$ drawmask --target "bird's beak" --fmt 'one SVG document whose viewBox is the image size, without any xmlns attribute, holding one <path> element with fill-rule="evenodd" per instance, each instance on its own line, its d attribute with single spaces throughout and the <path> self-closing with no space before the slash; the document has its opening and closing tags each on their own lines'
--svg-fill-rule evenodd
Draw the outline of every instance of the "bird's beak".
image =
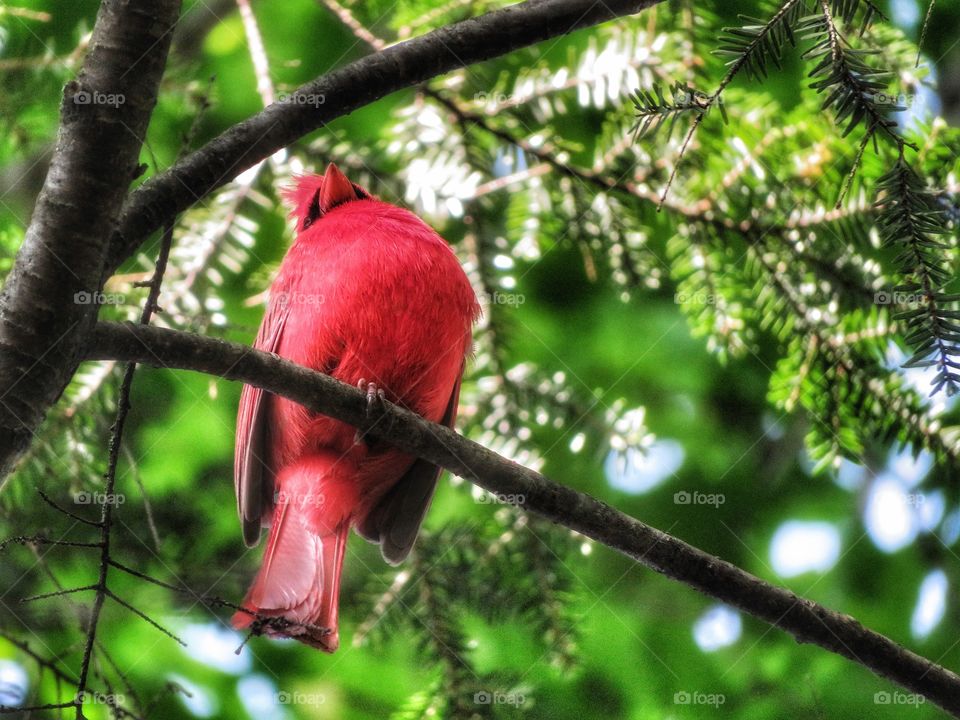
<svg viewBox="0 0 960 720">
<path fill-rule="evenodd" d="M 319 195 L 319 209 L 321 214 L 325 214 L 337 206 L 346 202 L 358 199 L 353 185 L 332 161 L 327 167 Z"/>
</svg>

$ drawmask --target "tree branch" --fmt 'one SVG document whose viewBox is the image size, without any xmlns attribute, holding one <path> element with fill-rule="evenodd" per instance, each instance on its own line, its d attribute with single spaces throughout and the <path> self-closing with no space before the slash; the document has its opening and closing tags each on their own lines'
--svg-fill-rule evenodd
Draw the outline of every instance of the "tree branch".
<svg viewBox="0 0 960 720">
<path fill-rule="evenodd" d="M 161 0 L 151 3 L 132 3 L 107 0 L 101 5 L 83 70 L 65 88 L 60 110 L 61 120 L 56 149 L 24 241 L 0 296 L 0 479 L 8 473 L 17 457 L 25 450 L 49 406 L 59 397 L 78 365 L 84 332 L 94 325 L 97 313 L 96 297 L 102 285 L 105 251 L 129 185 L 136 175 L 138 157 L 166 61 L 172 28 L 181 9 L 179 0 Z"/>
<path fill-rule="evenodd" d="M 908 650 L 884 636 L 862 626 L 858 621 L 773 585 L 631 517 L 590 496 L 551 481 L 544 476 L 504 458 L 448 428 L 433 424 L 402 408 L 388 404 L 382 417 L 368 417 L 365 396 L 358 389 L 275 356 L 235 343 L 170 330 L 102 322 L 93 331 L 86 355 L 88 359 L 110 359 L 144 363 L 159 367 L 193 370 L 250 384 L 300 403 L 313 411 L 334 417 L 384 440 L 405 451 L 435 463 L 497 495 L 522 498 L 522 508 L 577 531 L 654 570 L 754 616 L 793 635 L 800 642 L 815 644 L 849 659 L 926 698 L 960 719 L 960 676 Z"/>
<path fill-rule="evenodd" d="M 529 45 L 651 7 L 663 0 L 530 0 L 447 26 L 366 57 L 301 86 L 283 102 L 275 103 L 231 128 L 166 171 L 151 179 L 129 197 L 111 246 L 107 267 L 109 275 L 167 218 L 178 214 L 246 169 L 329 122 L 402 89 L 410 87 L 460 67 L 491 59 Z"/>
</svg>

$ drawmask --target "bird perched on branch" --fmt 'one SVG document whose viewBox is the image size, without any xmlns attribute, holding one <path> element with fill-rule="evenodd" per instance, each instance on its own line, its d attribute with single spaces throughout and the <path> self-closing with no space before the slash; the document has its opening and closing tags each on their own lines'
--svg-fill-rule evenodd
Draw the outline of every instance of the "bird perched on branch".
<svg viewBox="0 0 960 720">
<path fill-rule="evenodd" d="M 292 206 L 298 234 L 271 287 L 268 306 L 254 346 L 366 390 L 369 404 L 385 399 L 407 408 L 429 420 L 453 427 L 465 359 L 471 349 L 471 327 L 480 310 L 466 275 L 446 241 L 414 214 L 375 198 L 348 180 L 332 162 L 323 176 L 305 175 L 283 194 Z M 244 539 L 248 547 L 258 543 L 262 527 L 270 526 L 262 566 L 233 621 L 234 626 L 297 639 L 332 653 L 338 646 L 338 598 L 342 566 L 350 528 L 380 546 L 387 563 L 399 564 L 410 552 L 435 490 L 440 469 L 386 444 L 360 439 L 353 427 L 251 386 L 244 386 L 238 413 L 235 459 L 235 486 Z"/>
</svg>

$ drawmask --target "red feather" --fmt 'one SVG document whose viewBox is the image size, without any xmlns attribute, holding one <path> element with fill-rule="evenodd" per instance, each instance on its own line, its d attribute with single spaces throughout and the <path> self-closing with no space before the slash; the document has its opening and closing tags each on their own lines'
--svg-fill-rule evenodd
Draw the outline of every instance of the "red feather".
<svg viewBox="0 0 960 720">
<path fill-rule="evenodd" d="M 377 384 L 389 399 L 435 422 L 453 424 L 464 360 L 471 348 L 471 326 L 479 311 L 475 295 L 452 250 L 438 234 L 412 213 L 371 197 L 331 164 L 324 176 L 303 176 L 283 196 L 293 205 L 299 233 L 271 287 L 269 304 L 255 346 L 357 386 L 363 380 Z M 331 652 L 338 646 L 337 611 L 341 567 L 350 527 L 356 527 L 369 540 L 380 542 L 385 559 L 395 564 L 408 554 L 430 501 L 440 470 L 386 445 L 357 442 L 355 429 L 332 418 L 316 415 L 297 404 L 245 386 L 238 414 L 235 477 L 238 505 L 247 544 L 256 544 L 262 524 L 271 526 L 263 565 L 242 606 L 288 623 L 266 627 L 268 633 L 288 635 Z M 249 627 L 253 618 L 242 610 L 234 616 L 234 626 Z"/>
</svg>

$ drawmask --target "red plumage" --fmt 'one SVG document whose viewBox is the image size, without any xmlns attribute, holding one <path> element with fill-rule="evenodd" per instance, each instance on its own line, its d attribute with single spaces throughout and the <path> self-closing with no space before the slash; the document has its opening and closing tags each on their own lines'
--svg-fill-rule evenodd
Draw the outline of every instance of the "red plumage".
<svg viewBox="0 0 960 720">
<path fill-rule="evenodd" d="M 331 164 L 323 176 L 303 176 L 283 195 L 292 205 L 298 233 L 271 288 L 269 304 L 254 346 L 351 384 L 374 383 L 388 399 L 434 421 L 453 426 L 464 362 L 471 346 L 471 326 L 479 311 L 475 295 L 453 252 L 438 234 L 412 213 L 369 196 Z M 411 549 L 440 475 L 438 468 L 383 444 L 357 440 L 355 428 L 245 385 L 238 414 L 234 481 L 246 544 L 257 544 L 261 526 L 270 526 L 263 564 L 242 605 L 265 616 L 285 618 L 286 624 L 267 624 L 267 633 L 290 636 L 332 653 L 338 647 L 337 612 L 341 568 L 350 528 L 379 544 L 387 562 L 399 563 Z M 249 627 L 254 617 L 240 610 L 232 618 L 236 628 Z"/>
</svg>

